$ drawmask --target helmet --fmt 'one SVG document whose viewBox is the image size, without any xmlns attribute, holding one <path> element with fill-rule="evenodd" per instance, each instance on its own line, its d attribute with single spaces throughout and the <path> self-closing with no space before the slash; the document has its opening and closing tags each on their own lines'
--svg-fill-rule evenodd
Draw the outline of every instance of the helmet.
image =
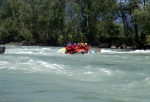
<svg viewBox="0 0 150 102">
<path fill-rule="evenodd" d="M 67 46 L 71 46 L 71 45 L 70 41 L 67 45 Z"/>
</svg>

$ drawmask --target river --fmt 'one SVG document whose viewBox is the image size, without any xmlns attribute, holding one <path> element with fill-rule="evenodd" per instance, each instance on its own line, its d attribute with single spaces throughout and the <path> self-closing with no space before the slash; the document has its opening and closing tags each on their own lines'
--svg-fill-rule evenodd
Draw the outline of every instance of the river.
<svg viewBox="0 0 150 102">
<path fill-rule="evenodd" d="M 149 102 L 150 100 L 150 50 L 122 50 L 102 49 L 100 53 L 90 54 L 84 55 L 80 54 L 72 55 L 68 55 L 60 52 L 61 47 L 57 47 L 23 46 L 10 46 L 6 45 L 6 51 L 4 54 L 0 54 L 0 102 Z"/>
</svg>

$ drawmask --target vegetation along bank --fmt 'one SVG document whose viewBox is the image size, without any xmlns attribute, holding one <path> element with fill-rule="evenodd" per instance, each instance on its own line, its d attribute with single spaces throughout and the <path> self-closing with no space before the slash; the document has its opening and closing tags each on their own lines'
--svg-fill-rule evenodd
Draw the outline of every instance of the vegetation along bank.
<svg viewBox="0 0 150 102">
<path fill-rule="evenodd" d="M 113 45 L 117 47 L 118 46 L 120 47 L 124 45 L 126 46 L 131 46 L 137 48 L 149 48 L 147 47 L 150 43 L 150 1 L 148 0 L 93 0 L 34 0 L 14 0 L 1 0 L 0 3 L 0 44 L 4 44 L 12 42 L 28 42 L 28 45 L 35 45 L 62 46 L 70 42 L 74 43 L 75 42 L 86 42 L 91 45 L 95 46 L 104 47 L 109 47 Z"/>
</svg>

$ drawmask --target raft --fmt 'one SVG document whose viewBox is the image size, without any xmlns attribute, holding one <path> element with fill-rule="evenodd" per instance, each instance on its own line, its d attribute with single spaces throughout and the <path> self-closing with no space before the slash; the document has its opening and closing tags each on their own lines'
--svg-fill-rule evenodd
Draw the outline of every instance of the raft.
<svg viewBox="0 0 150 102">
<path fill-rule="evenodd" d="M 91 51 L 87 51 L 84 49 L 78 49 L 74 51 L 76 52 L 66 52 L 66 48 L 61 48 L 59 51 L 59 52 L 67 54 L 91 54 L 98 53 L 93 49 L 89 50 Z"/>
<path fill-rule="evenodd" d="M 84 49 L 79 49 L 75 50 L 74 52 L 72 51 L 68 52 L 64 52 L 67 54 L 82 54 L 89 53 Z"/>
</svg>

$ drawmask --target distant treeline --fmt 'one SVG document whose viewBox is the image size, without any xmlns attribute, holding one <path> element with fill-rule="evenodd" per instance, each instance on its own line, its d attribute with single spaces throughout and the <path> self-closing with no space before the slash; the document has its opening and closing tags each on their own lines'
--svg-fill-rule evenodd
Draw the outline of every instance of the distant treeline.
<svg viewBox="0 0 150 102">
<path fill-rule="evenodd" d="M 53 45 L 61 45 L 65 44 L 69 42 L 86 42 L 92 45 L 107 44 L 126 44 L 130 45 L 134 43 L 138 44 L 142 44 L 150 42 L 149 38 L 150 32 L 150 0 L 4 0 L 0 7 L 0 44 L 3 44 L 11 42 L 18 42 L 27 41 L 34 44 Z"/>
</svg>

